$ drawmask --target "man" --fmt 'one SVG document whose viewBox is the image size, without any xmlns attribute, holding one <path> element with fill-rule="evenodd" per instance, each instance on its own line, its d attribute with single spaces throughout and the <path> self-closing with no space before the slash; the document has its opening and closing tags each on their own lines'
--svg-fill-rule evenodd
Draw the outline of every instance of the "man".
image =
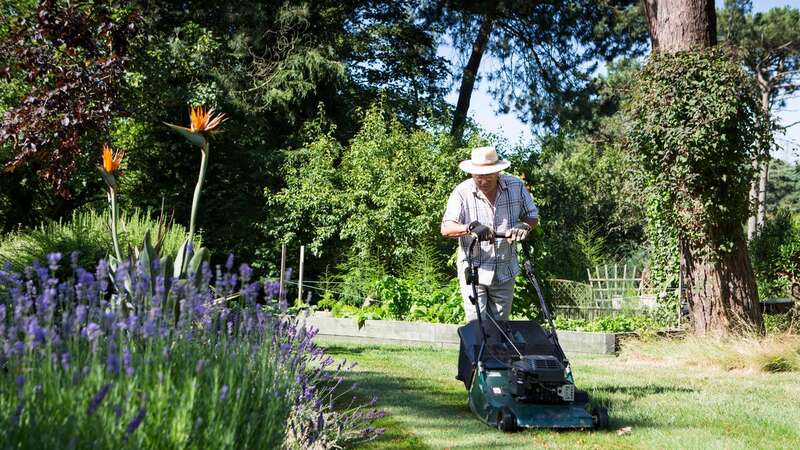
<svg viewBox="0 0 800 450">
<path fill-rule="evenodd" d="M 485 318 L 487 305 L 491 307 L 496 319 L 508 320 L 513 299 L 515 278 L 519 271 L 514 241 L 526 239 L 531 229 L 538 224 L 538 210 L 524 184 L 519 178 L 506 174 L 500 175 L 501 171 L 510 167 L 510 161 L 500 160 L 494 147 L 480 147 L 472 150 L 471 159 L 463 161 L 458 166 L 465 172 L 471 174 L 471 178 L 459 184 L 450 195 L 441 225 L 441 232 L 444 237 L 460 238 L 457 264 L 461 290 L 467 323 L 477 319 L 476 309 L 469 299 L 472 294 L 471 286 L 466 282 L 467 254 L 473 234 L 478 236 L 480 240 L 473 253 L 474 264 L 478 265 L 478 300 L 482 317 Z"/>
</svg>

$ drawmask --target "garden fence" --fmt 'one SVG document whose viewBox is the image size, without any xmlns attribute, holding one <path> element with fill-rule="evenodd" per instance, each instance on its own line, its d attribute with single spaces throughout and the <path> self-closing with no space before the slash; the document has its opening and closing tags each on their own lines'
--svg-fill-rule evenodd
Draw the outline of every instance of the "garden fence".
<svg viewBox="0 0 800 450">
<path fill-rule="evenodd" d="M 642 284 L 642 272 L 637 266 L 615 265 L 596 266 L 593 270 L 587 270 L 589 283 L 559 279 L 549 279 L 545 284 L 545 294 L 553 308 L 556 315 L 564 318 L 592 320 L 604 317 L 614 317 L 622 314 L 631 315 L 646 315 L 657 307 L 659 295 L 663 298 L 664 294 Z"/>
</svg>

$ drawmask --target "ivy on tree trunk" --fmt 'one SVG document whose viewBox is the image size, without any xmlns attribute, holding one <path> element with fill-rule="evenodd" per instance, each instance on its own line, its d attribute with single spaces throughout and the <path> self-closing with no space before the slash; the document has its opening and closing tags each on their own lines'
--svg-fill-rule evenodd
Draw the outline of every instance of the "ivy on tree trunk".
<svg viewBox="0 0 800 450">
<path fill-rule="evenodd" d="M 728 52 L 715 48 L 715 15 L 712 0 L 660 0 L 649 4 L 655 7 L 655 15 L 648 14 L 654 36 L 654 52 L 641 74 L 625 111 L 633 121 L 629 134 L 633 150 L 642 168 L 657 190 L 666 197 L 665 214 L 677 229 L 681 252 L 681 269 L 695 333 L 724 335 L 733 332 L 763 329 L 756 287 L 742 225 L 749 212 L 748 192 L 755 172 L 751 162 L 758 158 L 759 148 L 768 135 L 768 126 L 759 103 L 755 86 Z"/>
</svg>

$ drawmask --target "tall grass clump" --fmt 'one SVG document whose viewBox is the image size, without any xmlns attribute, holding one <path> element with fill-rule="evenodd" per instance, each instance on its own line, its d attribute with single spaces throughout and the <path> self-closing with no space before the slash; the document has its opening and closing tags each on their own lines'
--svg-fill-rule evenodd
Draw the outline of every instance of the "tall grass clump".
<svg viewBox="0 0 800 450">
<path fill-rule="evenodd" d="M 208 264 L 203 265 L 200 284 L 147 276 L 151 272 L 123 263 L 112 275 L 103 259 L 92 273 L 81 268 L 74 257 L 67 268 L 72 275 L 63 281 L 54 275 L 63 272 L 61 254 L 49 254 L 45 266 L 37 264 L 18 274 L 7 267 L 0 272 L 0 424 L 0 448 L 136 448 L 159 449 L 186 448 L 330 448 L 376 436 L 381 433 L 367 425 L 382 413 L 355 401 L 354 386 L 344 386 L 340 372 L 347 369 L 343 362 L 338 365 L 311 341 L 315 333 L 285 313 L 285 301 L 274 300 L 275 286 L 251 282 L 251 269 L 244 264 L 234 273 L 232 256 L 214 277 Z M 126 284 L 128 289 L 113 289 Z"/>
<path fill-rule="evenodd" d="M 644 340 L 634 340 L 624 341 L 620 356 L 628 360 L 648 362 L 672 366 L 697 367 L 712 367 L 723 370 L 742 370 L 758 372 L 783 372 L 800 371 L 800 336 L 786 333 L 763 336 L 749 336 L 720 339 L 692 337 L 670 339 L 656 338 Z"/>
<path fill-rule="evenodd" d="M 79 264 L 84 267 L 93 267 L 101 259 L 106 257 L 113 246 L 112 235 L 109 231 L 109 220 L 107 215 L 90 210 L 73 212 L 71 220 L 46 222 L 34 229 L 17 231 L 0 238 L 0 261 L 9 261 L 14 271 L 21 271 L 35 261 L 44 262 L 48 253 L 55 252 L 67 254 L 73 251 L 79 251 Z M 120 244 L 123 253 L 127 255 L 129 247 L 141 246 L 145 233 L 149 231 L 150 236 L 163 236 L 162 254 L 176 254 L 187 234 L 183 226 L 176 224 L 169 226 L 159 226 L 159 222 L 150 218 L 150 212 L 135 209 L 130 213 L 121 213 L 119 234 Z M 195 247 L 199 247 L 199 239 L 195 236 Z"/>
</svg>

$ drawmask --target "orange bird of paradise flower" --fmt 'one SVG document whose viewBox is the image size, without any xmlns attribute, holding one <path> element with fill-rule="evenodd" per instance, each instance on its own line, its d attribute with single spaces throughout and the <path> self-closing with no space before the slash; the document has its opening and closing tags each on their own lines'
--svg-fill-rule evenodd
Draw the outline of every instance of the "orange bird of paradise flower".
<svg viewBox="0 0 800 450">
<path fill-rule="evenodd" d="M 215 113 L 214 109 L 212 108 L 207 111 L 202 107 L 190 107 L 190 131 L 194 133 L 204 133 L 211 132 L 221 124 L 226 118 L 224 113 Z"/>
<path fill-rule="evenodd" d="M 202 107 L 190 107 L 190 128 L 188 128 L 163 122 L 168 126 L 180 134 L 190 142 L 200 147 L 206 151 L 207 147 L 206 135 L 213 133 L 218 126 L 227 119 L 224 113 L 216 113 L 213 108 L 206 110 Z"/>
<path fill-rule="evenodd" d="M 112 174 L 119 169 L 121 163 L 124 156 L 124 151 L 114 151 L 106 144 L 104 144 L 102 150 L 103 168 L 107 173 Z"/>
</svg>

